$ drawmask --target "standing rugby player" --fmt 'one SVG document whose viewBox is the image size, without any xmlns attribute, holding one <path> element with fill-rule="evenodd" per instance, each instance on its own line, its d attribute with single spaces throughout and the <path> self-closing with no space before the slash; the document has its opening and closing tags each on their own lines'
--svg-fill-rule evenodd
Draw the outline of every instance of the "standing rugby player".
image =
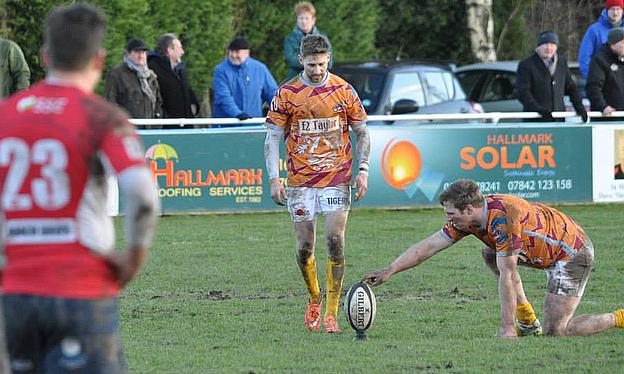
<svg viewBox="0 0 624 374">
<path fill-rule="evenodd" d="M 43 59 L 47 67 L 46 80 L 0 103 L 0 223 L 3 235 L 0 244 L 6 258 L 2 276 L 3 297 L 7 344 L 13 373 L 123 373 L 127 370 L 118 330 L 117 294 L 139 271 L 152 240 L 158 207 L 156 188 L 145 164 L 142 146 L 136 133 L 124 114 L 112 104 L 92 94 L 101 77 L 105 56 L 103 45 L 106 27 L 103 11 L 83 3 L 54 9 L 47 18 Z M 126 250 L 116 252 L 113 225 L 107 211 L 107 175 L 116 175 L 126 203 Z"/>
<path fill-rule="evenodd" d="M 330 55 L 330 45 L 326 37 L 319 35 L 308 35 L 301 41 L 300 58 L 303 69 L 301 73 L 284 84 L 278 91 L 272 102 L 265 125 L 268 129 L 265 144 L 265 158 L 270 181 L 272 198 L 279 206 L 287 204 L 294 226 L 298 264 L 310 296 L 305 317 L 305 325 L 311 331 L 319 329 L 321 324 L 321 307 L 323 299 L 318 282 L 315 255 L 316 213 L 324 214 L 325 233 L 328 255 L 326 270 L 326 305 L 323 328 L 327 333 L 340 333 L 337 318 L 339 301 L 344 273 L 344 236 L 351 199 L 353 152 L 349 137 L 350 130 L 355 134 L 355 151 L 357 158 L 357 173 L 353 181 L 356 202 L 367 193 L 370 146 L 370 140 L 366 122 L 366 113 L 353 87 L 341 78 L 327 71 Z M 279 145 L 281 137 L 286 140 L 287 188 L 279 178 Z"/>
</svg>

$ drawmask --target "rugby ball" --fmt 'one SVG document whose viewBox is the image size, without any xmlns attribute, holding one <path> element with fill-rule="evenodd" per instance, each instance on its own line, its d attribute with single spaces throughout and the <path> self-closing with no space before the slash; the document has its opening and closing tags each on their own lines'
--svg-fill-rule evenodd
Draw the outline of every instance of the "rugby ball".
<svg viewBox="0 0 624 374">
<path fill-rule="evenodd" d="M 371 327 L 374 321 L 376 313 L 376 299 L 371 289 L 367 283 L 363 282 L 358 282 L 351 287 L 347 293 L 345 304 L 345 315 L 350 326 L 355 330 L 359 332 L 365 331 Z"/>
</svg>

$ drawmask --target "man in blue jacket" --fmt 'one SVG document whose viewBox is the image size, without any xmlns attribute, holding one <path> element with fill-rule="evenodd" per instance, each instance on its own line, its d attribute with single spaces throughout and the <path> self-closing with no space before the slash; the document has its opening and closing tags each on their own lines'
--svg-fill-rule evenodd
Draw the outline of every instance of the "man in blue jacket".
<svg viewBox="0 0 624 374">
<path fill-rule="evenodd" d="M 624 0 L 606 0 L 605 4 L 605 8 L 601 13 L 599 19 L 588 28 L 580 44 L 578 54 L 579 70 L 586 79 L 589 73 L 589 67 L 593 56 L 603 45 L 607 43 L 607 35 L 610 29 L 623 26 L 622 19 L 624 4 Z"/>
<path fill-rule="evenodd" d="M 213 78 L 214 99 L 213 110 L 213 117 L 222 118 L 237 118 L 241 120 L 263 116 L 262 107 L 263 102 L 270 103 L 277 89 L 277 84 L 266 65 L 250 57 L 250 45 L 246 39 L 239 37 L 232 40 L 228 47 L 228 57 L 215 67 Z"/>
</svg>

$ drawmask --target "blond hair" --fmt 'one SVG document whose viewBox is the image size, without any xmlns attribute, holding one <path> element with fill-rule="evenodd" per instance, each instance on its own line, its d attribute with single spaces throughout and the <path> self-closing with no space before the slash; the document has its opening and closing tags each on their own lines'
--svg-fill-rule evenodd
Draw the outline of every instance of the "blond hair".
<svg viewBox="0 0 624 374">
<path fill-rule="evenodd" d="M 297 16 L 298 16 L 303 13 L 309 13 L 313 15 L 311 16 L 316 16 L 316 12 L 315 8 L 312 3 L 311 3 L 307 1 L 301 1 L 303 2 L 298 2 L 294 7 L 294 11 Z"/>
</svg>

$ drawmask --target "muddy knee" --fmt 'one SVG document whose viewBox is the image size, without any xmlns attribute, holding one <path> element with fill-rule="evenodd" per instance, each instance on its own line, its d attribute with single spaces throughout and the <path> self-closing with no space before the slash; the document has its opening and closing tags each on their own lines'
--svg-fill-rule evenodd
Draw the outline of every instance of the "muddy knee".
<svg viewBox="0 0 624 374">
<path fill-rule="evenodd" d="M 305 241 L 301 241 L 298 243 L 297 254 L 297 258 L 300 263 L 305 264 L 309 259 L 311 257 L 314 255 L 314 241 L 309 241 L 303 240 Z"/>
<path fill-rule="evenodd" d="M 327 238 L 327 244 L 329 257 L 333 260 L 338 260 L 344 257 L 344 237 L 339 234 L 335 234 L 331 235 Z"/>
</svg>

